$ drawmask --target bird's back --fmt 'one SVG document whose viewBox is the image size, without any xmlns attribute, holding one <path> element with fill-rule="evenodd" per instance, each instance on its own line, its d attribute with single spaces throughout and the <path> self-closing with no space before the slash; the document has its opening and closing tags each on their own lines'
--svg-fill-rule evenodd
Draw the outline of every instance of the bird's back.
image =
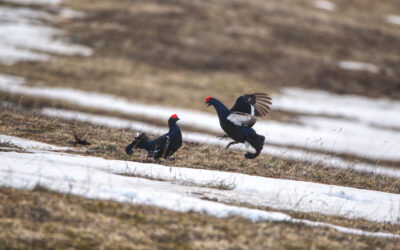
<svg viewBox="0 0 400 250">
<path fill-rule="evenodd" d="M 166 158 L 167 158 L 173 154 L 181 147 L 182 143 L 182 137 L 181 132 L 178 126 L 174 127 L 169 132 L 163 135 L 152 141 L 151 146 L 149 150 L 149 155 L 157 159 L 161 157 Z"/>
<path fill-rule="evenodd" d="M 157 138 L 149 143 L 149 147 L 147 150 L 149 154 L 149 156 L 153 157 L 157 159 L 163 156 L 168 139 L 167 134 L 165 134 Z"/>
</svg>

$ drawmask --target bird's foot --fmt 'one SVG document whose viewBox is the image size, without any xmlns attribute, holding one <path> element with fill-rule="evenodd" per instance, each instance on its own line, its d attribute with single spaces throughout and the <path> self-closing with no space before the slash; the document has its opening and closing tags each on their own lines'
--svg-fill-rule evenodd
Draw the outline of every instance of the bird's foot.
<svg viewBox="0 0 400 250">
<path fill-rule="evenodd" d="M 220 138 L 218 139 L 222 140 L 230 137 L 227 135 L 218 135 L 217 138 Z"/>
<path fill-rule="evenodd" d="M 230 142 L 225 148 L 225 149 L 229 149 L 230 146 L 236 144 L 240 143 L 239 142 L 233 141 L 234 142 Z"/>
</svg>

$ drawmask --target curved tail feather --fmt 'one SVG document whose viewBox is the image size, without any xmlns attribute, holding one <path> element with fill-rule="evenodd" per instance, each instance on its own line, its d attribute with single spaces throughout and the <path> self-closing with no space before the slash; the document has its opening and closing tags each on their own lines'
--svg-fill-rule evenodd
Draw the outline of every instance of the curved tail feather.
<svg viewBox="0 0 400 250">
<path fill-rule="evenodd" d="M 125 152 L 129 155 L 131 155 L 133 152 L 133 143 L 129 144 L 125 149 Z"/>
<path fill-rule="evenodd" d="M 257 151 L 254 153 L 247 152 L 244 156 L 248 159 L 253 159 L 257 157 L 261 152 L 263 148 L 265 139 L 265 137 L 261 135 L 255 134 L 248 140 L 247 140 L 252 147 Z"/>
</svg>

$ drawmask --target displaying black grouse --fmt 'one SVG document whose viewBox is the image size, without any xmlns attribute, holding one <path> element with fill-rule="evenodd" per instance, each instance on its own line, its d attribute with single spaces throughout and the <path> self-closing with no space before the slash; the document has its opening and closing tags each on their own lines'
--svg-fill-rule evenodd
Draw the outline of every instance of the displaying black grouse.
<svg viewBox="0 0 400 250">
<path fill-rule="evenodd" d="M 169 128 L 169 132 L 161 136 L 154 140 L 150 140 L 145 133 L 142 133 L 133 140 L 132 143 L 127 146 L 125 150 L 127 154 L 132 154 L 134 149 L 140 148 L 141 149 L 145 149 L 148 153 L 148 157 L 152 157 L 157 160 L 161 157 L 165 159 L 170 157 L 181 147 L 182 143 L 182 136 L 181 131 L 179 127 L 176 123 L 179 119 L 177 115 L 175 114 L 169 118 L 168 122 Z"/>
<path fill-rule="evenodd" d="M 248 143 L 257 151 L 254 153 L 246 152 L 245 157 L 249 159 L 254 159 L 259 155 L 263 148 L 265 137 L 256 133 L 252 127 L 256 121 L 256 117 L 268 115 L 271 103 L 271 99 L 267 94 L 261 93 L 256 93 L 254 94 L 246 94 L 239 97 L 233 107 L 229 109 L 222 103 L 218 100 L 212 97 L 206 97 L 206 103 L 208 106 L 213 105 L 215 108 L 219 117 L 220 125 L 227 135 L 221 136 L 221 138 L 231 137 L 234 141 L 229 143 L 226 147 L 227 148 L 234 144 L 241 143 Z"/>
</svg>

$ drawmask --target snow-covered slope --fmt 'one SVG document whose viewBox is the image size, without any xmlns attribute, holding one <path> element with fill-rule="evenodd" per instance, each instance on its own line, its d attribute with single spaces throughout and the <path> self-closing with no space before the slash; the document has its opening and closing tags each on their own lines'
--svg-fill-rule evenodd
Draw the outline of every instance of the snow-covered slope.
<svg viewBox="0 0 400 250">
<path fill-rule="evenodd" d="M 331 215 L 344 216 L 350 218 L 359 218 L 379 222 L 389 222 L 400 225 L 400 195 L 381 192 L 329 185 L 298 181 L 277 179 L 253 176 L 243 174 L 197 169 L 172 167 L 150 164 L 112 160 L 107 160 L 95 157 L 39 152 L 32 154 L 6 152 L 0 154 L 0 160 L 3 164 L 3 170 L 20 171 L 34 176 L 39 168 L 42 176 L 54 173 L 70 180 L 72 185 L 78 182 L 69 176 L 74 166 L 81 169 L 78 174 L 83 178 L 96 179 L 90 171 L 99 170 L 114 173 L 122 173 L 154 179 L 173 181 L 182 185 L 189 184 L 199 186 L 205 186 L 222 184 L 233 189 L 224 191 L 211 189 L 196 191 L 196 196 L 200 195 L 208 198 L 226 202 L 248 203 L 253 205 L 306 212 L 316 212 Z M 116 181 L 109 184 L 114 186 Z M 28 162 L 29 168 L 25 168 Z"/>
<path fill-rule="evenodd" d="M 370 236 L 389 237 L 400 237 L 392 234 L 365 232 L 361 230 L 340 227 L 329 224 L 295 219 L 286 214 L 242 207 L 234 204 L 246 203 L 260 206 L 309 212 L 318 212 L 345 216 L 351 218 L 362 218 L 373 221 L 399 224 L 400 195 L 350 188 L 304 182 L 283 180 L 223 172 L 162 166 L 161 165 L 111 160 L 106 160 L 101 158 L 48 152 L 21 153 L 13 152 L 0 152 L 0 179 L 3 186 L 30 189 L 39 184 L 60 192 L 66 192 L 90 198 L 112 200 L 142 204 L 153 205 L 177 211 L 184 212 L 190 211 L 203 212 L 220 217 L 239 215 L 255 221 L 263 220 L 282 221 L 297 223 L 303 223 L 313 226 L 327 226 L 343 232 Z M 200 186 L 211 186 L 221 183 L 232 186 L 232 190 L 222 190 Z M 142 178 L 136 176 L 155 178 L 168 181 L 159 181 Z M 114 174 L 119 173 L 137 175 L 131 177 Z M 20 143 L 29 149 L 30 142 Z M 213 199 L 217 201 L 208 201 L 203 198 Z"/>
</svg>

